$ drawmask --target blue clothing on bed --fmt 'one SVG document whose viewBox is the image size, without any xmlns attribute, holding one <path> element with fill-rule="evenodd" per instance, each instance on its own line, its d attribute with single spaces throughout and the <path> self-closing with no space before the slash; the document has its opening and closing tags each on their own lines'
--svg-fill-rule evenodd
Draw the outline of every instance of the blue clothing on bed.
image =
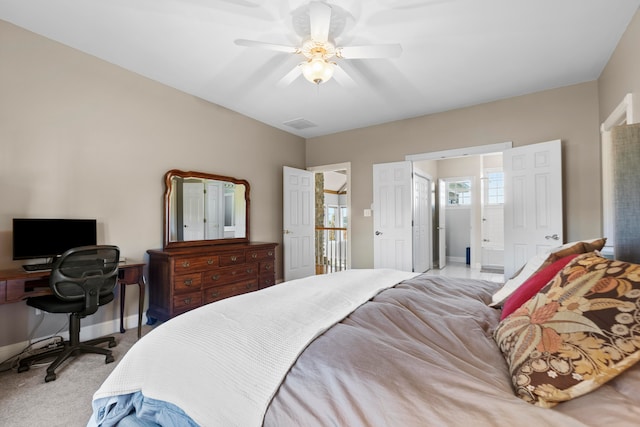
<svg viewBox="0 0 640 427">
<path fill-rule="evenodd" d="M 124 427 L 133 427 L 180 426 L 199 427 L 186 413 L 176 406 L 170 403 L 146 397 L 140 391 L 133 393 L 98 399 L 93 402 L 93 413 L 86 427 L 109 427 L 113 426 Z"/>
</svg>

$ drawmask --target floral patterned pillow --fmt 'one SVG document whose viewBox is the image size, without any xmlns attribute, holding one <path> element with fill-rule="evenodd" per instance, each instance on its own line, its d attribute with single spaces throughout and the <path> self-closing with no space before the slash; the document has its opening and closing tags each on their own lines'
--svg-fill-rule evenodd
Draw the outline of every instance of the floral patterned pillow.
<svg viewBox="0 0 640 427">
<path fill-rule="evenodd" d="M 594 390 L 640 360 L 640 265 L 605 259 L 594 253 L 587 253 L 577 257 L 558 273 L 545 288 L 500 323 L 494 332 L 494 336 L 508 364 L 516 394 L 523 399 L 540 407 L 551 407 Z"/>
</svg>

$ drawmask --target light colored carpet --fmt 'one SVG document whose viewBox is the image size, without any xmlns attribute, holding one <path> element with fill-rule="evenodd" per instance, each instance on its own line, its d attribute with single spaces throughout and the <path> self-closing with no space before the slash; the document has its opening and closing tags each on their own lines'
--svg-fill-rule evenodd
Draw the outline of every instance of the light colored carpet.
<svg viewBox="0 0 640 427">
<path fill-rule="evenodd" d="M 18 373 L 16 369 L 0 372 L 0 425 L 11 427 L 63 426 L 67 427 L 86 426 L 92 412 L 91 402 L 93 394 L 119 362 L 125 354 L 137 340 L 137 328 L 127 330 L 124 334 L 117 333 L 111 334 L 116 338 L 117 346 L 111 349 L 115 359 L 114 363 L 104 364 L 104 355 L 92 354 L 85 354 L 70 359 L 57 369 L 57 380 L 45 384 L 46 365 L 32 366 L 29 371 Z M 151 330 L 151 326 L 143 325 L 142 331 L 144 335 Z"/>
</svg>

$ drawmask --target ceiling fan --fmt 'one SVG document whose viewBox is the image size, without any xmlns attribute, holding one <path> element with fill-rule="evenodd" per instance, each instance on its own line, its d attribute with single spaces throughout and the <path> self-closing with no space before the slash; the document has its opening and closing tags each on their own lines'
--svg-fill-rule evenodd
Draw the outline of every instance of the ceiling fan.
<svg viewBox="0 0 640 427">
<path fill-rule="evenodd" d="M 401 44 L 389 44 L 358 46 L 336 46 L 334 42 L 329 40 L 332 9 L 331 5 L 318 1 L 311 1 L 309 5 L 309 24 L 310 32 L 309 37 L 301 41 L 301 45 L 296 47 L 269 43 L 260 41 L 241 39 L 235 40 L 235 44 L 247 47 L 257 47 L 276 51 L 303 55 L 305 59 L 280 80 L 279 85 L 285 85 L 291 83 L 302 74 L 307 80 L 318 85 L 331 79 L 336 71 L 348 80 L 350 79 L 342 69 L 338 68 L 337 63 L 332 61 L 334 57 L 340 59 L 389 58 L 398 57 L 402 52 Z"/>
</svg>

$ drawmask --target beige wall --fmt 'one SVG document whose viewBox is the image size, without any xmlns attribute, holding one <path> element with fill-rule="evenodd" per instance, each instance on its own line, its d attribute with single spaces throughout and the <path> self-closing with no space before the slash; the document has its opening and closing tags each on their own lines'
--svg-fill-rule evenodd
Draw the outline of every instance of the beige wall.
<svg viewBox="0 0 640 427">
<path fill-rule="evenodd" d="M 163 174 L 170 169 L 197 170 L 247 179 L 251 186 L 251 240 L 281 242 L 282 200 L 282 165 L 305 168 L 305 140 L 202 100 L 157 83 L 4 22 L 0 20 L 0 95 L 0 269 L 20 265 L 12 261 L 11 222 L 13 217 L 92 217 L 99 221 L 99 243 L 119 244 L 124 256 L 130 259 L 143 259 L 146 249 L 162 247 L 162 212 Z M 23 303 L 0 307 L 0 324 L 18 324 L 13 331 L 0 327 L 0 346 L 25 339 L 34 321 L 33 315 Z M 129 313 L 135 314 L 135 292 L 132 287 L 128 299 Z M 282 277 L 281 246 L 278 253 L 278 277 Z M 102 316 L 107 318 L 116 305 L 112 303 Z"/>
<path fill-rule="evenodd" d="M 600 122 L 603 122 L 613 111 L 627 93 L 633 93 L 640 94 L 640 42 L 640 10 L 635 15 L 601 75 L 598 80 L 600 115 Z"/>
<path fill-rule="evenodd" d="M 363 209 L 370 207 L 372 200 L 372 164 L 404 160 L 406 155 L 511 141 L 518 146 L 561 138 L 563 146 L 565 230 L 565 238 L 572 240 L 598 236 L 601 232 L 600 193 L 600 167 L 597 81 L 580 84 L 437 114 L 374 126 L 307 140 L 307 167 L 350 161 L 352 166 L 352 244 L 352 267 L 357 268 L 373 267 L 372 217 L 363 217 Z"/>
</svg>

